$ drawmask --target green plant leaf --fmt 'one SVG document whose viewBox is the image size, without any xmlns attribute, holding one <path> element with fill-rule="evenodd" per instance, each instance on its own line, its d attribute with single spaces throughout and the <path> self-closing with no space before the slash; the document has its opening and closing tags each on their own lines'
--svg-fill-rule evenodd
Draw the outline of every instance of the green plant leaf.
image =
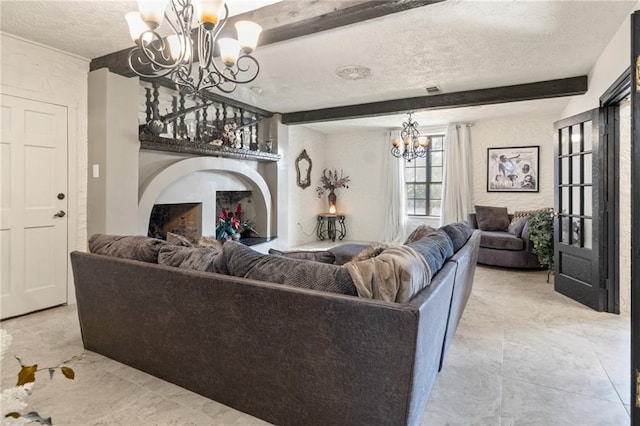
<svg viewBox="0 0 640 426">
<path fill-rule="evenodd" d="M 61 371 L 65 377 L 71 380 L 73 380 L 75 376 L 73 369 L 66 367 L 62 366 L 64 367 L 61 367 Z"/>
<path fill-rule="evenodd" d="M 18 380 L 16 386 L 21 386 L 27 383 L 35 382 L 35 374 L 37 370 L 37 364 L 30 366 L 23 366 L 21 370 L 18 374 Z"/>
</svg>

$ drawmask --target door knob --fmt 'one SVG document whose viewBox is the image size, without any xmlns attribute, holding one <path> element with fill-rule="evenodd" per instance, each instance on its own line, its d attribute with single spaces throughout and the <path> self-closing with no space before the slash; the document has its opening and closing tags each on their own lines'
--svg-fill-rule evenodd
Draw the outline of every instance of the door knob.
<svg viewBox="0 0 640 426">
<path fill-rule="evenodd" d="M 58 213 L 54 214 L 54 217 L 58 217 L 61 218 L 65 216 L 67 214 L 62 210 L 61 209 Z"/>
</svg>

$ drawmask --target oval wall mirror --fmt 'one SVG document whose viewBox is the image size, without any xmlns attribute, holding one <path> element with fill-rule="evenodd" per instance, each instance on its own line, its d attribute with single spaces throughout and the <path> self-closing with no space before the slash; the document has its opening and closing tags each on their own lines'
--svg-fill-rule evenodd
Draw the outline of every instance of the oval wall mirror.
<svg viewBox="0 0 640 426">
<path fill-rule="evenodd" d="M 297 158 L 295 162 L 296 171 L 297 175 L 297 185 L 303 189 L 304 189 L 310 186 L 310 177 L 312 166 L 312 162 L 305 149 L 301 153 Z"/>
</svg>

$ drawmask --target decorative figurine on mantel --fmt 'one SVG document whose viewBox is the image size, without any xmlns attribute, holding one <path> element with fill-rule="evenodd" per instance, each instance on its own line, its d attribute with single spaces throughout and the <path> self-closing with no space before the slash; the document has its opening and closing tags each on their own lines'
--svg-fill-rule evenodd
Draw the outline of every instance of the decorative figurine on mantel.
<svg viewBox="0 0 640 426">
<path fill-rule="evenodd" d="M 348 184 L 350 180 L 349 176 L 345 176 L 342 169 L 339 179 L 335 168 L 333 171 L 324 169 L 321 178 L 321 185 L 316 188 L 317 194 L 319 199 L 326 191 L 329 191 L 328 197 L 329 211 L 330 214 L 337 214 L 336 202 L 337 198 L 334 190 L 341 188 L 349 188 Z"/>
</svg>

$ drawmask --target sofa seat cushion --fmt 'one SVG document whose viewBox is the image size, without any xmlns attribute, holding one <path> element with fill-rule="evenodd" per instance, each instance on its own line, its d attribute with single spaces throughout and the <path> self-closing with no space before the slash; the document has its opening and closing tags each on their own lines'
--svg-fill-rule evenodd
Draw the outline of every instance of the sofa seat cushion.
<svg viewBox="0 0 640 426">
<path fill-rule="evenodd" d="M 524 249 L 524 241 L 521 239 L 507 232 L 503 232 L 483 231 L 481 236 L 480 247 L 494 249 L 518 251 Z"/>
<path fill-rule="evenodd" d="M 166 241 L 144 236 L 122 236 L 102 234 L 95 234 L 88 240 L 88 248 L 91 253 L 152 263 L 158 263 L 158 255 L 160 250 L 163 246 L 170 245 Z"/>
<path fill-rule="evenodd" d="M 161 248 L 158 257 L 158 263 L 164 265 L 209 272 L 226 273 L 225 265 L 220 265 L 221 251 L 214 248 L 200 248 L 175 245 L 168 245 Z"/>
<path fill-rule="evenodd" d="M 296 259 L 280 256 L 263 254 L 234 241 L 227 241 L 223 246 L 223 256 L 230 275 L 234 276 L 309 289 L 356 296 L 357 291 L 349 273 L 345 267 L 306 260 Z"/>
</svg>

